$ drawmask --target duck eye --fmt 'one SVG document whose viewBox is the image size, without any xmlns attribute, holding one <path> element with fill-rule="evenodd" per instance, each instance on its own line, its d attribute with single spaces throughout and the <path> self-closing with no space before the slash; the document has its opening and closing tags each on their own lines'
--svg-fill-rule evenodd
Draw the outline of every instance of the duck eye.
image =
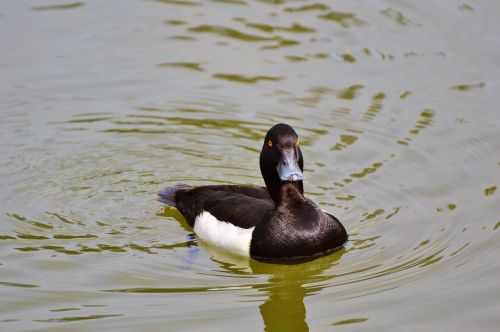
<svg viewBox="0 0 500 332">
<path fill-rule="evenodd" d="M 300 141 L 300 140 L 298 137 L 296 140 L 296 145 L 299 145 Z"/>
<path fill-rule="evenodd" d="M 267 144 L 271 149 L 273 145 L 273 142 L 270 140 L 268 140 Z"/>
</svg>

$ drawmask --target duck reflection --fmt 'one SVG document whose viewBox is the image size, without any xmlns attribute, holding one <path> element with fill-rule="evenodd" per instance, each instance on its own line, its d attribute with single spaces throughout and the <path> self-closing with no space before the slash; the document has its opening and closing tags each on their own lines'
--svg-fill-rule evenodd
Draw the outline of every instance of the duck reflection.
<svg viewBox="0 0 500 332">
<path fill-rule="evenodd" d="M 266 293 L 269 297 L 260 307 L 260 311 L 262 316 L 265 327 L 265 331 L 308 331 L 309 329 L 306 320 L 306 310 L 304 302 L 304 298 L 308 294 L 309 290 L 304 287 L 302 281 L 292 280 L 288 280 L 284 275 L 274 275 L 269 278 L 269 285 L 261 288 L 260 290 Z"/>
<path fill-rule="evenodd" d="M 233 257 L 221 252 L 214 248 L 201 243 L 202 247 L 212 254 L 212 259 L 220 264 L 223 269 L 235 274 L 244 274 L 269 275 L 268 283 L 252 286 L 266 296 L 266 300 L 259 307 L 265 328 L 267 332 L 280 331 L 310 331 L 307 322 L 307 312 L 304 302 L 305 297 L 321 292 L 323 282 L 329 280 L 332 276 L 323 272 L 336 264 L 345 252 L 344 248 L 327 256 L 305 263 L 291 265 L 263 263 L 250 259 Z"/>
</svg>

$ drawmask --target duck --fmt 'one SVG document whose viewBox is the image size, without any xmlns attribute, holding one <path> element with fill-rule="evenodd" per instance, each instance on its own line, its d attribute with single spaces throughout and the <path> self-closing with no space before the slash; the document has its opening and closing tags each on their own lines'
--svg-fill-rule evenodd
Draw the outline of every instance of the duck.
<svg viewBox="0 0 500 332">
<path fill-rule="evenodd" d="M 181 184 L 164 188 L 158 194 L 159 201 L 178 210 L 201 241 L 233 255 L 247 257 L 263 262 L 278 263 L 294 263 L 312 260 L 329 254 L 342 248 L 348 240 L 346 229 L 336 217 L 324 211 L 310 199 L 304 196 L 304 158 L 299 144 L 300 140 L 295 130 L 288 124 L 281 123 L 273 126 L 266 134 L 260 154 L 259 163 L 265 186 L 239 185 L 212 185 L 192 186 Z"/>
</svg>

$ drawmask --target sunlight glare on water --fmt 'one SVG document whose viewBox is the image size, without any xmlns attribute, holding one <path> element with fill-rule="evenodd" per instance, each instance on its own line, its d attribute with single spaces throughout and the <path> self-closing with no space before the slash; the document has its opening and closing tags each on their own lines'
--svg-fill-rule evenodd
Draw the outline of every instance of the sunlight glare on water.
<svg viewBox="0 0 500 332">
<path fill-rule="evenodd" d="M 102 1 L 31 1 L 0 3 L 0 203 L 0 329 L 7 331 L 48 331 L 143 330 L 220 331 L 236 326 L 243 331 L 420 330 L 495 331 L 500 323 L 498 250 L 500 221 L 500 112 L 500 39 L 498 35 L 500 6 L 496 1 L 397 2 L 200 0 Z M 155 194 L 165 186 L 177 184 L 263 184 L 257 161 L 264 136 L 271 126 L 282 121 L 293 126 L 299 134 L 305 159 L 306 195 L 342 221 L 351 237 L 345 248 L 326 257 L 296 265 L 275 265 L 237 259 L 200 243 L 178 212 L 157 202 Z"/>
</svg>

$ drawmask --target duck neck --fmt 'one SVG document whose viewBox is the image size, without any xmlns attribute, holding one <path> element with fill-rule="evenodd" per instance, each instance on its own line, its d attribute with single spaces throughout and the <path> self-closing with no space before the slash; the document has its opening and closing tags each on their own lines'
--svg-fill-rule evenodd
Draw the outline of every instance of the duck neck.
<svg viewBox="0 0 500 332">
<path fill-rule="evenodd" d="M 260 160 L 260 165 L 261 173 L 268 191 L 277 208 L 282 205 L 289 201 L 288 196 L 290 196 L 291 192 L 295 192 L 294 197 L 298 197 L 303 200 L 303 181 L 281 181 L 279 175 L 277 171 L 276 164 L 265 157 L 267 156 L 261 153 Z M 299 164 L 302 170 L 303 164 Z"/>
<path fill-rule="evenodd" d="M 284 182 L 278 180 L 277 183 L 270 185 L 266 184 L 271 197 L 275 203 L 276 208 L 283 206 L 287 204 L 291 201 L 297 200 L 304 201 L 303 190 L 303 182 L 299 181 L 289 182 L 290 181 Z"/>
</svg>

